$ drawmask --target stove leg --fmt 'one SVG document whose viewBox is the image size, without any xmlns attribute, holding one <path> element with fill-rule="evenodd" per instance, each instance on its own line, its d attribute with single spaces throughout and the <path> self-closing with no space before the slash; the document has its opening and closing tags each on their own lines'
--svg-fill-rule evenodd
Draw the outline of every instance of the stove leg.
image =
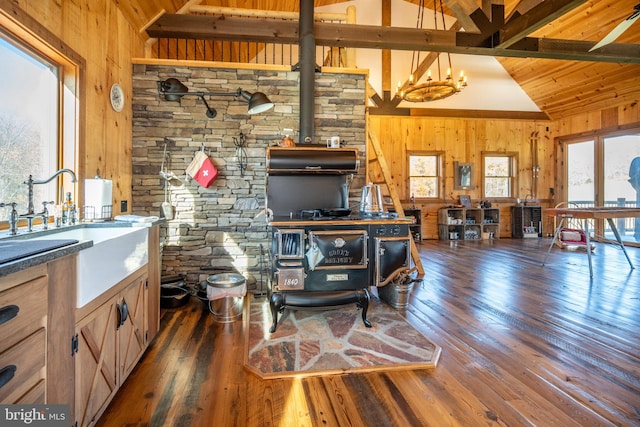
<svg viewBox="0 0 640 427">
<path fill-rule="evenodd" d="M 357 307 L 362 310 L 362 318 L 363 322 L 366 327 L 372 327 L 371 322 L 366 318 L 370 300 L 370 296 L 367 288 L 353 291 L 319 292 L 272 292 L 269 298 L 270 309 L 272 316 L 273 322 L 269 330 L 270 334 L 276 331 L 278 320 L 278 313 L 282 313 L 285 308 L 294 309 L 322 307 L 331 307 L 335 306 L 355 303 Z"/>
<path fill-rule="evenodd" d="M 272 317 L 273 322 L 271 328 L 270 326 L 269 332 L 274 333 L 277 327 L 278 316 L 278 312 L 282 312 L 284 308 L 285 300 L 284 295 L 279 293 L 273 292 L 270 296 L 269 300 Z"/>
<path fill-rule="evenodd" d="M 358 296 L 357 307 L 362 308 L 362 319 L 364 324 L 367 328 L 371 328 L 372 326 L 371 322 L 367 318 L 367 313 L 370 300 L 369 292 L 365 289 L 363 289 L 362 292 L 358 292 Z"/>
</svg>

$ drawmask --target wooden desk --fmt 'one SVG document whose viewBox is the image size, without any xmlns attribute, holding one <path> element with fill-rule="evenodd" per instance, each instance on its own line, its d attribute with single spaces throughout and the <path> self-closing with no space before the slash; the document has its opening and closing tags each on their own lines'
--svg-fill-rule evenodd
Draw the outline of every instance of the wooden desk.
<svg viewBox="0 0 640 427">
<path fill-rule="evenodd" d="M 606 219 L 608 222 L 616 238 L 618 244 L 623 251 L 631 268 L 635 269 L 627 253 L 618 231 L 613 220 L 615 218 L 635 218 L 640 217 L 640 208 L 625 208 L 603 207 L 591 207 L 589 208 L 549 208 L 544 210 L 548 215 L 557 217 L 561 219 L 542 264 L 544 266 L 547 258 L 566 220 L 570 218 L 581 219 L 583 226 L 583 230 L 586 236 L 586 248 L 589 262 L 590 276 L 593 277 L 591 244 L 587 225 L 588 219 Z"/>
</svg>

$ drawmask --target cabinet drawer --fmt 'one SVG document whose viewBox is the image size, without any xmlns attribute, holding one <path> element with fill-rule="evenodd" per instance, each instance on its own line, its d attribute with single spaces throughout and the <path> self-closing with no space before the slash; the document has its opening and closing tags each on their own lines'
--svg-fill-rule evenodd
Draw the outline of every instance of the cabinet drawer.
<svg viewBox="0 0 640 427">
<path fill-rule="evenodd" d="M 35 333 L 29 336 L 12 347 L 0 354 L 0 402 L 5 403 L 14 403 L 18 401 L 22 401 L 22 396 L 26 394 L 35 387 L 37 387 L 45 381 L 45 370 L 46 338 L 45 329 L 42 328 Z M 31 403 L 45 403 L 43 402 L 28 402 Z"/>
<path fill-rule="evenodd" d="M 31 334 L 41 327 L 46 327 L 47 307 L 47 286 L 48 280 L 47 276 L 41 276 L 32 280 L 6 290 L 0 293 L 0 334 L 3 338 L 0 343 L 0 353 L 4 351 L 27 336 Z"/>
</svg>

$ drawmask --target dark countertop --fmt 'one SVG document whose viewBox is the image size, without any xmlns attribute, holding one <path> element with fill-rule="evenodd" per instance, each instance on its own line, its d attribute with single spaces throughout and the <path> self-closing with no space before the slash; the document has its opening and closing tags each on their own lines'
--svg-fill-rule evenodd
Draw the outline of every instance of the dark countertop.
<svg viewBox="0 0 640 427">
<path fill-rule="evenodd" d="M 5 263 L 0 264 L 0 277 L 5 276 L 32 267 L 55 260 L 93 246 L 93 241 L 83 241 L 47 251 Z"/>
<path fill-rule="evenodd" d="M 31 239 L 27 240 L 15 239 L 5 239 L 0 241 L 0 265 L 24 258 L 64 247 L 72 244 L 79 243 L 79 241 L 75 239 Z"/>
</svg>

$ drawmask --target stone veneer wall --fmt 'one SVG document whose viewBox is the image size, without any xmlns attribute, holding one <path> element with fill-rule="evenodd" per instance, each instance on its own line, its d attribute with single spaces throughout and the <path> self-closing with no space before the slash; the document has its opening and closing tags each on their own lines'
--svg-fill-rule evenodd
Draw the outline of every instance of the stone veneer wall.
<svg viewBox="0 0 640 427">
<path fill-rule="evenodd" d="M 174 219 L 166 221 L 160 230 L 163 243 L 162 275 L 182 275 L 188 283 L 195 284 L 218 272 L 237 272 L 246 275 L 250 289 L 266 290 L 270 273 L 267 256 L 271 244 L 268 228 L 263 214 L 266 176 L 265 164 L 266 148 L 282 139 L 285 129 L 299 130 L 299 73 L 290 71 L 230 69 L 137 64 L 133 71 L 133 146 L 132 213 L 143 215 L 160 215 L 162 202 L 167 198 L 175 209 Z M 353 181 L 351 198 L 356 200 L 364 179 L 366 125 L 365 110 L 365 74 L 316 73 L 315 88 L 315 143 L 321 143 L 333 135 L 339 135 L 349 146 L 360 148 L 361 170 Z M 179 79 L 190 91 L 233 93 L 238 87 L 251 92 L 262 91 L 275 103 L 275 108 L 267 112 L 251 116 L 247 114 L 247 103 L 230 96 L 206 96 L 207 101 L 218 113 L 214 119 L 206 118 L 206 107 L 197 96 L 185 96 L 178 102 L 163 101 L 158 95 L 156 83 L 172 77 Z M 208 189 L 187 178 L 185 171 L 197 151 L 203 147 L 219 171 L 217 179 Z M 243 133 L 246 141 L 247 167 L 243 174 L 238 164 L 238 150 L 235 144 Z M 166 181 L 160 177 L 165 141 L 168 159 L 164 170 L 175 174 L 177 178 Z"/>
</svg>

